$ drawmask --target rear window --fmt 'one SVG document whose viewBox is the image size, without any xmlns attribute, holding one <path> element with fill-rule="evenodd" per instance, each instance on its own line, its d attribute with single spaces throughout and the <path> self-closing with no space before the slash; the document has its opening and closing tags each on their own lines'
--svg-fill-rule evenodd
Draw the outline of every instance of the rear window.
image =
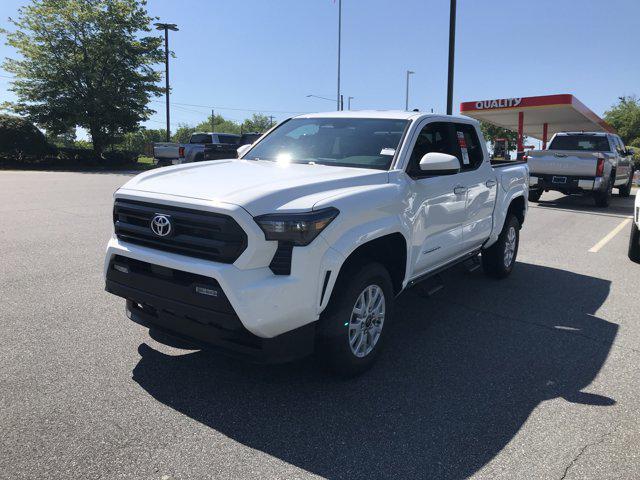
<svg viewBox="0 0 640 480">
<path fill-rule="evenodd" d="M 212 143 L 211 135 L 207 134 L 193 134 L 190 138 L 189 144 L 205 144 Z"/>
<path fill-rule="evenodd" d="M 218 139 L 220 143 L 225 144 L 239 144 L 240 142 L 240 138 L 236 136 L 230 135 L 224 135 L 218 134 Z"/>
<path fill-rule="evenodd" d="M 610 151 L 610 146 L 607 137 L 603 135 L 562 135 L 554 138 L 549 147 L 549 150 L 560 150 L 583 151 L 594 151 L 601 152 Z"/>
</svg>

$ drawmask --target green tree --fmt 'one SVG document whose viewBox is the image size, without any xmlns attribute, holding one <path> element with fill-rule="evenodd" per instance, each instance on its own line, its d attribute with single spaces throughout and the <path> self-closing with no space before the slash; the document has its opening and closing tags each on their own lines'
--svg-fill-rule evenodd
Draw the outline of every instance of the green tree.
<svg viewBox="0 0 640 480">
<path fill-rule="evenodd" d="M 240 125 L 234 121 L 225 118 L 220 115 L 215 115 L 215 131 L 221 133 L 229 133 L 240 134 L 241 129 Z M 209 132 L 213 131 L 214 126 L 211 115 L 209 115 L 206 120 L 195 126 L 196 131 L 201 132 Z"/>
<path fill-rule="evenodd" d="M 143 127 L 134 132 L 129 132 L 125 134 L 117 145 L 119 149 L 135 152 L 139 154 L 146 154 L 148 145 L 157 142 L 163 142 L 166 137 L 166 130 L 162 129 L 147 129 Z"/>
<path fill-rule="evenodd" d="M 5 32 L 8 44 L 16 49 L 21 58 L 4 60 L 3 68 L 17 76 L 9 89 L 17 95 L 18 101 L 8 105 L 13 111 L 23 114 L 53 135 L 67 132 L 77 126 L 87 129 L 91 137 L 94 151 L 98 156 L 120 136 L 132 131 L 153 112 L 147 106 L 151 96 L 161 94 L 164 90 L 156 85 L 162 76 L 151 67 L 163 60 L 162 38 L 149 35 L 151 18 L 147 15 L 145 0 L 32 0 L 28 5 L 19 9 L 18 18 L 10 20 L 16 31 Z"/>
<path fill-rule="evenodd" d="M 178 143 L 187 143 L 191 135 L 196 132 L 196 128 L 192 126 L 185 124 L 178 124 L 178 128 L 172 136 L 172 141 Z"/>
<path fill-rule="evenodd" d="M 35 159 L 49 152 L 50 148 L 43 133 L 29 121 L 21 118 L 7 115 L 0 115 L 0 158 L 4 157 L 19 161 L 23 161 L 27 159 Z"/>
<path fill-rule="evenodd" d="M 510 148 L 514 149 L 517 145 L 517 132 L 500 127 L 494 125 L 483 121 L 480 122 L 481 130 L 486 141 L 490 142 L 493 146 L 497 138 L 507 138 Z M 524 144 L 524 138 L 523 141 Z"/>
<path fill-rule="evenodd" d="M 242 127 L 242 132 L 256 132 L 260 133 L 264 132 L 269 129 L 272 125 L 271 119 L 267 115 L 261 114 L 253 114 L 251 119 L 247 119 L 243 122 Z"/>
<path fill-rule="evenodd" d="M 604 115 L 604 119 L 615 128 L 625 144 L 633 144 L 636 139 L 640 139 L 640 102 L 636 96 L 627 96 L 619 97 L 619 102 L 611 107 Z"/>
</svg>

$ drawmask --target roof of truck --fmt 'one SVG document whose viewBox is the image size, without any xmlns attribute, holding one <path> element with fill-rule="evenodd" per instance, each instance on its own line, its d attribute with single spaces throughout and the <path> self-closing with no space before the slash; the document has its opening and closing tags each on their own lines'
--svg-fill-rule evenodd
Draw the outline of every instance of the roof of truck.
<svg viewBox="0 0 640 480">
<path fill-rule="evenodd" d="M 561 132 L 557 133 L 558 136 L 579 135 L 587 135 L 600 136 L 604 136 L 608 134 L 607 132 L 587 131 L 568 131 L 566 132 Z"/>
<path fill-rule="evenodd" d="M 356 118 L 385 119 L 411 120 L 422 117 L 440 117 L 445 116 L 442 114 L 397 110 L 349 110 L 345 111 L 336 111 L 300 114 L 294 118 Z M 470 117 L 449 115 L 450 119 L 459 119 L 469 121 Z"/>
</svg>

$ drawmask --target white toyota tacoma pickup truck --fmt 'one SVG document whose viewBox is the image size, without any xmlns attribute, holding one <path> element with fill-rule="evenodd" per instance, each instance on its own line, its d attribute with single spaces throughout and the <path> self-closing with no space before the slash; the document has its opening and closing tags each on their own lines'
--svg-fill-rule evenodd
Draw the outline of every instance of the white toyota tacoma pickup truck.
<svg viewBox="0 0 640 480">
<path fill-rule="evenodd" d="M 453 265 L 480 256 L 485 273 L 495 277 L 506 277 L 513 269 L 518 249 L 519 231 L 526 216 L 529 179 L 527 164 L 513 161 L 493 167 L 477 122 L 471 118 L 407 112 L 352 111 L 304 115 L 284 121 L 250 147 L 237 159 L 180 165 L 149 171 L 135 177 L 114 193 L 114 233 L 108 244 L 104 268 L 107 291 L 126 299 L 126 313 L 135 323 L 201 344 L 215 346 L 262 360 L 283 361 L 318 351 L 339 374 L 356 374 L 369 367 L 378 354 L 392 318 L 394 298 L 405 289 Z"/>
</svg>

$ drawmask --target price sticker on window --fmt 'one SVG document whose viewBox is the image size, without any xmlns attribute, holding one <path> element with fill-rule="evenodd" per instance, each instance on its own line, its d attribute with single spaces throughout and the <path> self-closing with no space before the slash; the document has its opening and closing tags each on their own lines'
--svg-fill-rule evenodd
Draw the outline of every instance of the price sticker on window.
<svg viewBox="0 0 640 480">
<path fill-rule="evenodd" d="M 463 132 L 459 131 L 457 131 L 457 133 L 458 143 L 462 153 L 463 160 L 463 164 L 468 165 L 469 165 L 470 162 L 467 147 L 466 140 Z"/>
</svg>

